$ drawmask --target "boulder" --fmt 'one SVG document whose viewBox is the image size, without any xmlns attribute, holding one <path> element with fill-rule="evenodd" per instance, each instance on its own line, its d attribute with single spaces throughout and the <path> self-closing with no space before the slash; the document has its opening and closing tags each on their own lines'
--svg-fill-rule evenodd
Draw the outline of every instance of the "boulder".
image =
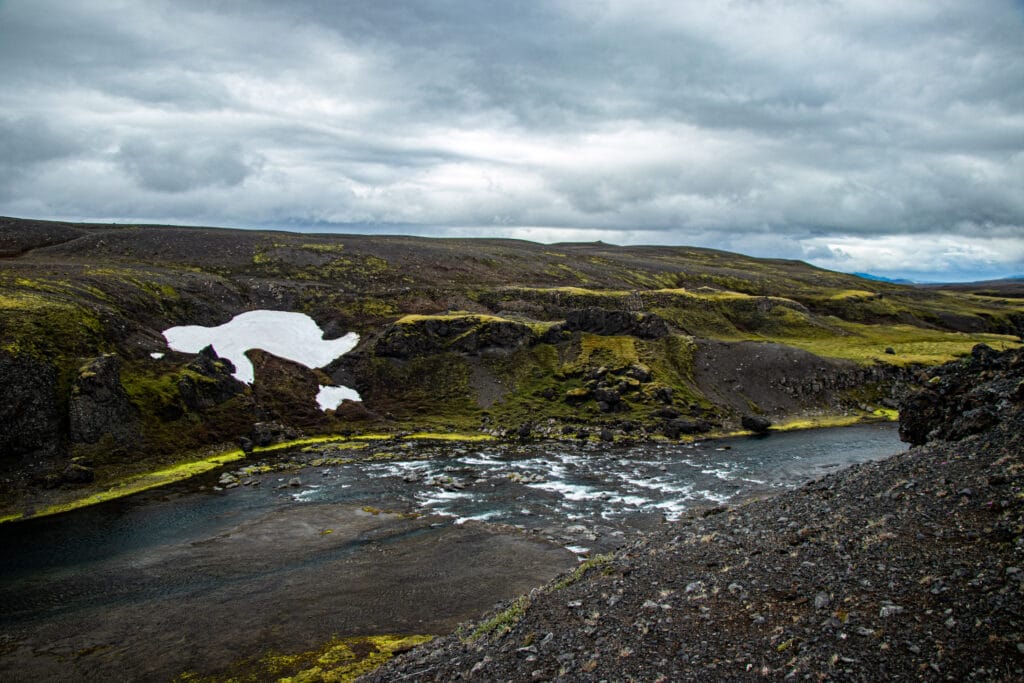
<svg viewBox="0 0 1024 683">
<path fill-rule="evenodd" d="M 677 439 L 682 435 L 687 435 L 705 433 L 711 429 L 711 424 L 703 420 L 690 420 L 679 418 L 667 420 L 663 426 L 662 433 L 668 438 L 673 439 Z"/>
<path fill-rule="evenodd" d="M 745 415 L 741 419 L 741 424 L 743 428 L 756 433 L 764 433 L 768 431 L 772 425 L 771 421 L 761 416 Z"/>
<path fill-rule="evenodd" d="M 272 444 L 295 439 L 298 437 L 298 433 L 293 429 L 278 422 L 270 421 L 255 423 L 252 427 L 250 438 L 253 445 L 260 447 L 268 446 Z"/>
</svg>

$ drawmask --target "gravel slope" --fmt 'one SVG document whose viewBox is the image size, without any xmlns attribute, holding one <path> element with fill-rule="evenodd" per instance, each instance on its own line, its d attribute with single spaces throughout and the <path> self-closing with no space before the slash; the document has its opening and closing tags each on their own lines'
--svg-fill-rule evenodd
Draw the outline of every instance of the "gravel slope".
<svg viewBox="0 0 1024 683">
<path fill-rule="evenodd" d="M 364 679 L 369 681 L 532 680 L 603 681 L 754 680 L 1024 680 L 1024 388 L 1024 353 L 978 354 L 971 360 L 937 371 L 928 397 L 905 409 L 921 414 L 943 416 L 942 405 L 956 405 L 963 392 L 935 388 L 967 386 L 987 399 L 999 418 L 994 426 L 956 441 L 933 441 L 884 461 L 857 466 L 771 499 L 694 514 L 530 594 L 509 609 L 403 655 Z"/>
</svg>

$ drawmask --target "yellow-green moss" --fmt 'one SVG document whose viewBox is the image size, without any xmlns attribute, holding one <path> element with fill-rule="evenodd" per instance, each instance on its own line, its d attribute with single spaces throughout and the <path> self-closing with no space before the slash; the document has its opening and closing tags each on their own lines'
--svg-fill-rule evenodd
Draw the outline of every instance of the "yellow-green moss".
<svg viewBox="0 0 1024 683">
<path fill-rule="evenodd" d="M 409 440 L 438 440 L 451 441 L 472 442 L 493 441 L 495 437 L 485 434 L 473 434 L 453 433 L 431 432 L 418 432 L 402 438 Z"/>
<path fill-rule="evenodd" d="M 852 360 L 864 364 L 879 362 L 900 366 L 912 364 L 937 365 L 965 355 L 979 342 L 1000 350 L 1020 347 L 1020 340 L 1014 336 L 986 333 L 967 333 L 939 331 L 908 325 L 868 325 L 846 322 L 834 319 L 833 324 L 845 333 L 841 335 L 815 337 L 781 336 L 760 337 L 806 350 L 819 356 Z M 891 347 L 893 354 L 885 353 Z"/>
<path fill-rule="evenodd" d="M 0 524 L 15 521 L 23 517 L 23 513 L 17 513 L 13 514 L 9 514 L 4 516 L 0 516 Z"/>
<path fill-rule="evenodd" d="M 56 514 L 128 496 L 146 490 L 162 486 L 207 472 L 228 463 L 243 459 L 246 454 L 240 450 L 234 450 L 200 460 L 181 463 L 155 472 L 132 476 L 110 486 L 106 489 L 72 501 L 52 505 L 34 513 L 31 517 L 38 517 Z"/>
<path fill-rule="evenodd" d="M 477 625 L 466 640 L 470 642 L 475 641 L 483 637 L 507 632 L 524 616 L 530 602 L 526 596 L 519 596 L 509 607 Z"/>
<path fill-rule="evenodd" d="M 404 325 L 417 323 L 428 320 L 444 320 L 448 321 L 455 320 L 470 319 L 480 323 L 489 322 L 507 322 L 507 319 L 496 316 L 469 312 L 454 312 L 449 314 L 429 315 L 412 314 L 406 315 L 396 321 L 396 324 Z"/>
<path fill-rule="evenodd" d="M 315 444 L 338 443 L 347 441 L 350 437 L 338 435 L 322 435 L 318 436 L 305 437 L 272 444 L 265 446 L 257 446 L 253 448 L 253 453 L 265 453 L 281 451 Z"/>
<path fill-rule="evenodd" d="M 347 683 L 374 670 L 392 658 L 395 654 L 431 640 L 435 636 L 425 635 L 372 635 L 344 638 L 334 637 L 322 647 L 315 650 L 293 653 L 270 652 L 255 660 L 242 660 L 234 663 L 222 674 L 205 676 L 194 672 L 186 672 L 175 678 L 175 683 L 255 683 L 265 681 L 276 681 L 280 683 Z"/>
<path fill-rule="evenodd" d="M 571 572 L 562 578 L 558 580 L 551 586 L 551 590 L 561 590 L 576 583 L 580 580 L 591 570 L 597 568 L 603 568 L 610 564 L 614 556 L 613 552 L 605 554 L 600 554 L 588 559 L 581 563 Z"/>
</svg>

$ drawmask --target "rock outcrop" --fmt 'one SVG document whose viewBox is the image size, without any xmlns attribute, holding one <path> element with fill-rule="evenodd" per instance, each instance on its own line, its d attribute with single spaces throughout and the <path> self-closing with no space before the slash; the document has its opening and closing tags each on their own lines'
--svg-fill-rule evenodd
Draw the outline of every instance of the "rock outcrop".
<svg viewBox="0 0 1024 683">
<path fill-rule="evenodd" d="M 184 404 L 190 410 L 204 410 L 224 402 L 245 391 L 245 384 L 234 378 L 235 367 L 229 359 L 219 357 L 212 346 L 207 346 L 200 351 L 196 358 L 186 365 L 178 381 L 178 390 Z"/>
<path fill-rule="evenodd" d="M 449 351 L 471 354 L 478 354 L 490 351 L 510 351 L 528 346 L 536 342 L 536 335 L 529 326 L 517 322 L 474 316 L 460 316 L 454 317 L 438 316 L 399 321 L 386 329 L 374 345 L 375 355 L 384 357 L 405 358 Z"/>
<path fill-rule="evenodd" d="M 916 446 L 934 440 L 954 441 L 981 432 L 1007 419 L 1009 414 L 1024 409 L 1024 353 L 1020 350 L 999 353 L 982 343 L 972 349 L 971 357 L 935 368 L 931 377 L 922 388 L 906 397 L 900 406 L 900 438 Z"/>
<path fill-rule="evenodd" d="M 627 335 L 647 340 L 663 338 L 670 333 L 667 322 L 657 314 L 590 307 L 569 311 L 563 324 L 556 326 L 549 332 L 549 336 L 556 335 L 562 331 L 577 332 L 587 332 L 604 336 Z"/>
<path fill-rule="evenodd" d="M 69 421 L 69 436 L 73 443 L 95 444 L 105 435 L 110 435 L 119 442 L 128 438 L 137 431 L 138 410 L 132 403 L 120 381 L 121 360 L 115 355 L 106 354 L 92 360 L 81 368 L 73 384 L 68 407 Z"/>
<path fill-rule="evenodd" d="M 51 455 L 59 451 L 63 422 L 58 408 L 57 391 L 57 371 L 51 364 L 27 355 L 0 351 L 0 426 L 0 454 L 4 463 L 32 454 Z"/>
</svg>

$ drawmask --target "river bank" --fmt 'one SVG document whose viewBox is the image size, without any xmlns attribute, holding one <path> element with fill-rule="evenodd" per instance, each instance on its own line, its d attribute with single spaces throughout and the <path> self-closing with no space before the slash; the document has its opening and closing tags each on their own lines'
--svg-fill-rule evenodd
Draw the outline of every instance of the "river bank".
<svg viewBox="0 0 1024 683">
<path fill-rule="evenodd" d="M 934 440 L 885 460 L 857 465 L 769 499 L 689 515 L 572 574 L 526 594 L 484 618 L 389 663 L 364 680 L 554 680 L 579 681 L 624 680 L 1021 680 L 1024 670 L 1024 354 L 977 349 L 970 359 L 939 368 L 928 388 L 901 405 L 908 437 Z"/>
<path fill-rule="evenodd" d="M 489 434 L 421 431 L 404 433 L 326 434 L 291 439 L 252 448 L 247 452 L 228 444 L 212 447 L 204 451 L 170 458 L 164 466 L 151 471 L 121 467 L 107 472 L 100 470 L 98 480 L 8 492 L 0 504 L 0 524 L 61 513 L 126 497 L 202 475 L 239 461 L 247 461 L 249 467 L 260 458 L 297 450 L 310 451 L 325 446 L 334 449 L 352 449 L 352 459 L 363 457 L 372 457 L 382 443 L 386 442 L 385 450 L 412 442 L 480 443 L 499 442 L 517 446 L 525 440 L 515 435 L 502 439 Z M 791 418 L 771 428 L 775 432 L 834 428 L 896 421 L 899 415 L 892 409 L 877 409 L 863 414 L 809 414 Z M 575 433 L 570 435 L 548 436 L 539 439 L 544 442 L 640 443 L 672 443 L 663 436 L 641 438 L 619 436 L 607 442 L 597 432 L 582 439 Z M 734 438 L 753 434 L 748 429 L 729 432 L 713 432 L 700 437 L 683 435 L 679 442 L 686 443 Z M 301 459 L 278 465 L 281 470 L 297 470 L 309 464 Z M 375 444 L 378 448 L 366 448 Z"/>
<path fill-rule="evenodd" d="M 336 658 L 338 648 L 372 654 L 409 638 L 450 633 L 457 625 L 590 559 L 663 525 L 689 507 L 709 507 L 783 489 L 861 460 L 881 457 L 901 448 L 891 424 L 689 444 L 647 443 L 628 444 L 417 440 L 352 442 L 317 442 L 284 454 L 263 453 L 255 463 L 232 462 L 227 468 L 119 500 L 0 527 L 0 542 L 9 551 L 0 561 L 0 600 L 7 608 L 0 619 L 0 678 L 43 681 L 68 672 L 82 680 L 166 680 L 188 673 L 190 681 L 257 680 L 292 675 L 297 669 L 280 668 L 281 658 L 314 666 L 318 657 Z"/>
</svg>

